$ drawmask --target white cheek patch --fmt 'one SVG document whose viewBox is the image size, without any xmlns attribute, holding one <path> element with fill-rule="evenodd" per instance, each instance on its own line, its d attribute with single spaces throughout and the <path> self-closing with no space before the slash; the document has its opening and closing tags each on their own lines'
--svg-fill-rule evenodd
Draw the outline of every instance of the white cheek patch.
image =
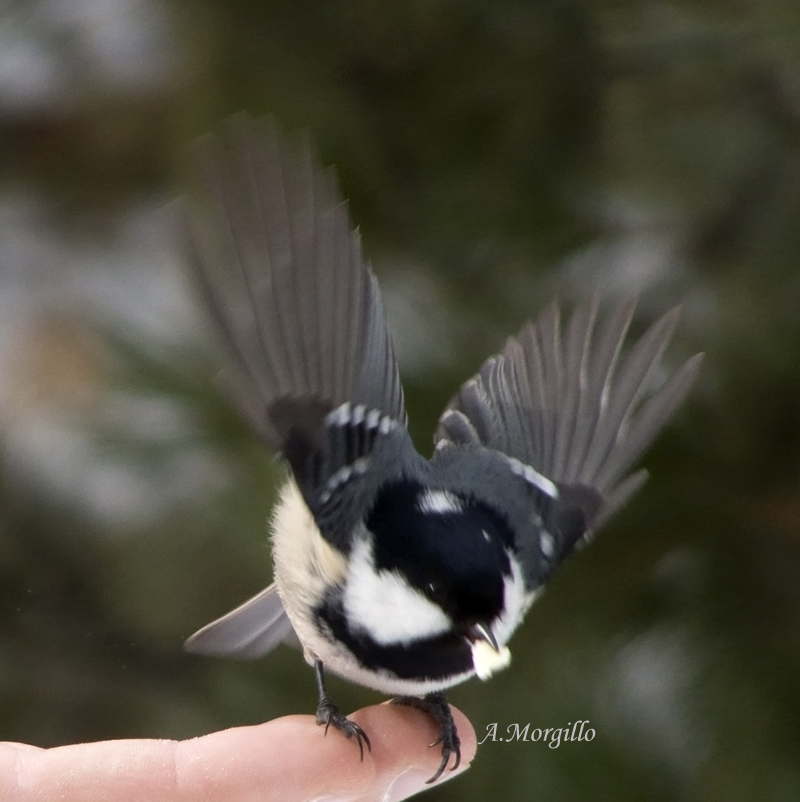
<svg viewBox="0 0 800 802">
<path fill-rule="evenodd" d="M 555 542 L 553 537 L 548 531 L 542 531 L 539 538 L 539 543 L 540 549 L 545 558 L 552 559 L 555 553 Z"/>
<path fill-rule="evenodd" d="M 500 645 L 507 643 L 516 629 L 522 621 L 525 614 L 532 601 L 531 595 L 526 592 L 523 575 L 518 563 L 514 556 L 509 554 L 511 569 L 511 576 L 506 577 L 504 583 L 504 611 L 500 618 L 493 626 L 493 634 Z"/>
<path fill-rule="evenodd" d="M 404 643 L 441 634 L 449 630 L 452 624 L 443 610 L 409 585 L 402 577 L 393 572 L 376 570 L 371 549 L 367 542 L 361 540 L 355 544 L 351 555 L 347 581 L 343 593 L 343 605 L 346 619 L 356 628 L 364 631 L 380 645 Z"/>
<path fill-rule="evenodd" d="M 531 594 L 526 593 L 524 579 L 518 562 L 513 555 L 508 553 L 512 573 L 504 579 L 504 610 L 502 616 L 492 625 L 492 632 L 500 648 L 496 651 L 490 644 L 483 640 L 478 640 L 471 644 L 473 664 L 476 675 L 484 681 L 510 664 L 511 654 L 506 644 L 522 620 L 533 599 Z"/>
</svg>

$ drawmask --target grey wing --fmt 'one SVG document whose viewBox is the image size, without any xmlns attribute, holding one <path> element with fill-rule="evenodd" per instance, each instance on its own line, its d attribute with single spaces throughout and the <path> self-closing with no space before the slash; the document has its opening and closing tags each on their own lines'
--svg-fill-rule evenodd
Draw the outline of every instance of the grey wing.
<svg viewBox="0 0 800 802">
<path fill-rule="evenodd" d="M 264 655 L 284 641 L 294 645 L 296 638 L 274 583 L 266 589 L 225 615 L 202 628 L 186 641 L 184 647 L 188 652 L 213 656 L 222 656 L 243 659 L 253 659 Z"/>
<path fill-rule="evenodd" d="M 476 444 L 498 451 L 537 473 L 529 474 L 536 482 L 543 478 L 559 485 L 576 486 L 598 491 L 601 500 L 588 523 L 595 529 L 628 499 L 646 478 L 645 470 L 627 473 L 685 398 L 699 371 L 702 355 L 693 356 L 653 391 L 649 383 L 655 368 L 674 331 L 680 309 L 669 311 L 628 348 L 623 348 L 636 303 L 623 304 L 598 326 L 596 300 L 579 306 L 563 327 L 559 307 L 555 302 L 507 342 L 502 352 L 486 361 L 477 375 L 462 386 L 441 416 L 435 437 L 437 448 L 450 444 Z"/>
<path fill-rule="evenodd" d="M 274 401 L 286 397 L 315 398 L 335 407 L 347 401 L 376 409 L 405 424 L 403 394 L 377 282 L 362 256 L 359 233 L 351 228 L 346 205 L 339 198 L 334 173 L 319 166 L 307 140 L 287 145 L 269 120 L 255 122 L 242 115 L 231 120 L 219 136 L 207 136 L 195 146 L 200 192 L 179 204 L 183 246 L 195 280 L 216 324 L 229 358 L 225 381 L 241 413 L 272 449 L 281 449 L 282 441 L 268 412 Z"/>
</svg>

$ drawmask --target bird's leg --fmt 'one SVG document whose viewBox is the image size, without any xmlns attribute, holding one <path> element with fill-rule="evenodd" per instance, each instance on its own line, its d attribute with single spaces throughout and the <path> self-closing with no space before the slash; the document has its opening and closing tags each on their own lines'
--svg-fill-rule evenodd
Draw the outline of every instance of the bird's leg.
<svg viewBox="0 0 800 802">
<path fill-rule="evenodd" d="M 345 717 L 331 700 L 326 691 L 322 661 L 317 659 L 314 663 L 315 674 L 319 700 L 316 712 L 316 724 L 325 726 L 325 731 L 327 735 L 328 727 L 332 725 L 349 739 L 355 737 L 359 747 L 361 757 L 363 761 L 364 743 L 366 743 L 367 749 L 372 750 L 369 738 L 359 725 Z"/>
<path fill-rule="evenodd" d="M 450 758 L 454 755 L 454 762 L 450 770 L 454 770 L 459 766 L 461 757 L 460 750 L 460 741 L 450 707 L 443 693 L 435 692 L 422 697 L 416 696 L 400 696 L 391 700 L 393 704 L 400 704 L 416 708 L 426 713 L 432 718 L 439 728 L 439 737 L 430 746 L 442 745 L 442 760 L 436 772 L 426 783 L 430 784 L 438 780 L 450 762 Z"/>
</svg>

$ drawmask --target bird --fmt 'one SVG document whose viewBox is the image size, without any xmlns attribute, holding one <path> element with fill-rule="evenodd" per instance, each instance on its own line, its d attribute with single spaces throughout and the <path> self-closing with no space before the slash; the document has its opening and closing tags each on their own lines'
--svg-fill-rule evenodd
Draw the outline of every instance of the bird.
<svg viewBox="0 0 800 802">
<path fill-rule="evenodd" d="M 636 299 L 625 300 L 603 316 L 596 294 L 568 314 L 553 300 L 457 390 L 439 418 L 431 457 L 421 455 L 409 436 L 403 391 L 379 286 L 341 196 L 333 167 L 323 167 L 307 135 L 285 136 L 271 117 L 256 120 L 242 113 L 196 143 L 192 162 L 195 187 L 177 202 L 177 227 L 182 257 L 226 355 L 220 378 L 233 404 L 261 442 L 288 467 L 270 522 L 275 582 L 243 604 L 195 633 L 184 645 L 192 653 L 255 660 L 282 643 L 299 646 L 315 674 L 318 698 L 315 722 L 357 741 L 362 760 L 370 737 L 331 700 L 324 681 L 326 670 L 428 713 L 438 727 L 441 761 L 430 783 L 460 763 L 460 741 L 444 690 L 475 676 L 485 680 L 510 663 L 509 640 L 557 568 L 633 495 L 648 475 L 634 465 L 686 397 L 699 372 L 702 353 L 688 359 L 658 384 L 662 355 L 676 329 L 680 308 L 672 308 L 629 344 Z"/>
</svg>

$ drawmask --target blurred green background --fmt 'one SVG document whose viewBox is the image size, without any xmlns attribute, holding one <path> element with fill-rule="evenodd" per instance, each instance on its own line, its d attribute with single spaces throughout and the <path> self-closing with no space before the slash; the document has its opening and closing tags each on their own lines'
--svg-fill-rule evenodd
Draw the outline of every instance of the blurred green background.
<svg viewBox="0 0 800 802">
<path fill-rule="evenodd" d="M 315 708 L 313 676 L 288 648 L 258 663 L 244 664 L 185 656 L 182 639 L 264 586 L 271 575 L 265 527 L 281 470 L 259 448 L 213 386 L 218 353 L 181 270 L 162 207 L 181 190 L 187 143 L 234 111 L 273 112 L 286 129 L 309 129 L 325 162 L 334 163 L 387 298 L 415 441 L 427 450 L 437 415 L 457 385 L 555 294 L 568 302 L 598 290 L 609 300 L 640 293 L 639 327 L 679 300 L 686 308 L 669 360 L 706 350 L 706 367 L 692 399 L 645 459 L 652 480 L 590 547 L 563 567 L 514 640 L 512 668 L 485 684 L 473 681 L 450 694 L 483 735 L 490 723 L 556 727 L 587 719 L 597 734 L 591 743 L 484 743 L 469 775 L 426 795 L 429 800 L 795 800 L 800 798 L 800 9 L 796 1 L 461 0 L 257 2 L 253 0 L 7 0 L 0 8 L 0 738 L 46 746 L 87 739 L 189 736 Z M 376 694 L 331 679 L 331 691 L 345 710 L 376 702 Z"/>
</svg>

